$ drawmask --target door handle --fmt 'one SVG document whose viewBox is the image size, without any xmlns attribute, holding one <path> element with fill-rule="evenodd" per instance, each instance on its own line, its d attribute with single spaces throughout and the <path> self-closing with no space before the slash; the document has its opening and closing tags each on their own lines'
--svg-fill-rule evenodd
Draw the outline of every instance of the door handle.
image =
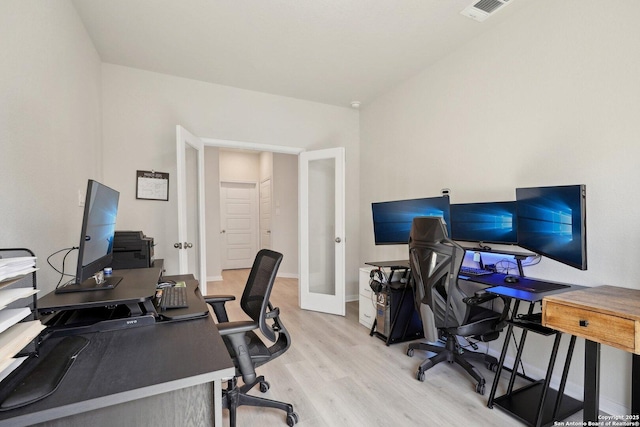
<svg viewBox="0 0 640 427">
<path fill-rule="evenodd" d="M 340 237 L 336 237 L 335 240 L 336 243 L 341 243 L 341 239 Z"/>
<path fill-rule="evenodd" d="M 219 232 L 222 234 L 226 233 L 226 229 L 225 231 L 224 229 Z"/>
<path fill-rule="evenodd" d="M 174 246 L 174 248 L 178 249 L 182 249 L 182 243 L 175 243 Z"/>
<path fill-rule="evenodd" d="M 184 244 L 184 248 L 186 249 L 194 247 L 193 246 L 193 244 L 191 243 L 185 242 Z"/>
</svg>

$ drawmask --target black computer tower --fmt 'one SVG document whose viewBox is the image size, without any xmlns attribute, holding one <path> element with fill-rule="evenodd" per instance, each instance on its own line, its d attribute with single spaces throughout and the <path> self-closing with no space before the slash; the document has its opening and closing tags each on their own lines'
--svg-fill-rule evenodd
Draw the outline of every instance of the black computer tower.
<svg viewBox="0 0 640 427">
<path fill-rule="evenodd" d="M 422 338 L 423 334 L 422 322 L 414 304 L 414 296 L 411 288 L 402 287 L 398 288 L 389 288 L 379 292 L 376 296 L 376 330 L 379 337 L 390 343 L 406 341 Z"/>
</svg>

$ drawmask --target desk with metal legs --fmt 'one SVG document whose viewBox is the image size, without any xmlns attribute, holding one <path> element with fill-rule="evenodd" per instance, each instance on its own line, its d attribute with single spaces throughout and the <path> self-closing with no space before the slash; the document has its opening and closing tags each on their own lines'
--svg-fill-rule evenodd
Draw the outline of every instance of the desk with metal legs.
<svg viewBox="0 0 640 427">
<path fill-rule="evenodd" d="M 575 337 L 571 337 L 564 364 L 563 372 L 558 390 L 550 387 L 551 378 L 556 361 L 558 350 L 562 336 L 561 332 L 545 328 L 538 322 L 521 321 L 517 316 L 521 301 L 529 304 L 527 314 L 533 314 L 535 304 L 541 301 L 545 295 L 558 294 L 582 287 L 576 286 L 567 286 L 563 288 L 544 292 L 534 292 L 510 288 L 504 281 L 504 274 L 493 274 L 495 275 L 474 277 L 469 280 L 491 286 L 487 291 L 513 300 L 512 316 L 509 320 L 504 342 L 488 401 L 488 407 L 498 406 L 527 425 L 533 427 L 550 426 L 555 421 L 561 420 L 582 409 L 582 402 L 565 395 L 564 390 L 575 343 Z M 521 375 L 517 371 L 523 352 L 528 332 L 554 337 L 545 378 L 538 380 Z M 496 397 L 497 391 L 509 344 L 515 326 L 521 330 L 517 352 L 505 395 Z M 521 279 L 533 288 L 539 283 L 540 289 L 546 289 L 550 283 L 528 278 Z M 530 382 L 526 385 L 514 390 L 516 376 L 522 377 Z"/>
</svg>

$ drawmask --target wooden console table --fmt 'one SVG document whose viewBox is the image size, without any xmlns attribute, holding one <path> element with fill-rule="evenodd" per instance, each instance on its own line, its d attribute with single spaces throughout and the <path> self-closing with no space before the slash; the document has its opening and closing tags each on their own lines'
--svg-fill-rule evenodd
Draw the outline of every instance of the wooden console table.
<svg viewBox="0 0 640 427">
<path fill-rule="evenodd" d="M 633 354 L 632 383 L 632 414 L 640 415 L 640 290 L 609 286 L 599 286 L 543 297 L 542 324 L 547 327 L 577 336 L 585 339 L 584 406 L 584 421 L 598 421 L 599 393 L 600 345 L 605 344 L 629 352 Z"/>
</svg>

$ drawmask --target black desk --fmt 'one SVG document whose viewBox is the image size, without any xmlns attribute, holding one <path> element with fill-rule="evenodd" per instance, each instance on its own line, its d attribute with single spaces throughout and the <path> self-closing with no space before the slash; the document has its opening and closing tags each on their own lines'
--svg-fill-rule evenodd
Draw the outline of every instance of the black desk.
<svg viewBox="0 0 640 427">
<path fill-rule="evenodd" d="M 38 300 L 38 308 L 41 313 L 51 311 L 100 307 L 119 304 L 132 305 L 142 304 L 151 300 L 155 293 L 155 289 L 162 272 L 162 262 L 156 262 L 153 267 L 149 268 L 118 270 L 113 271 L 114 276 L 122 276 L 122 281 L 113 289 L 65 293 L 58 294 L 51 292 Z"/>
<path fill-rule="evenodd" d="M 233 377 L 236 370 L 211 316 L 177 322 L 161 322 L 146 326 L 81 335 L 90 340 L 88 346 L 81 352 L 56 391 L 48 397 L 24 407 L 0 413 L 0 426 L 19 426 L 47 422 L 47 426 L 54 425 L 68 426 L 105 425 L 167 426 L 182 425 L 207 426 L 215 419 L 215 425 L 220 426 L 222 422 L 222 380 Z M 42 297 L 48 308 L 60 306 L 53 301 L 59 297 L 66 298 L 72 297 L 78 302 L 94 305 L 101 297 L 76 293 Z M 148 277 L 143 268 L 129 271 L 116 290 L 133 277 Z M 49 338 L 41 344 L 41 355 L 45 356 L 60 338 Z M 95 291 L 100 293 L 113 291 Z"/>
<path fill-rule="evenodd" d="M 487 291 L 501 296 L 510 298 L 514 301 L 511 315 L 488 402 L 488 407 L 493 408 L 494 404 L 514 416 L 527 425 L 536 427 L 552 425 L 554 421 L 564 419 L 583 408 L 582 402 L 565 395 L 564 391 L 576 337 L 571 336 L 559 389 L 555 390 L 550 387 L 550 383 L 562 334 L 558 331 L 543 327 L 540 323 L 534 323 L 521 321 L 516 318 L 521 301 L 530 303 L 527 314 L 533 313 L 535 303 L 540 302 L 546 296 L 557 294 L 583 287 L 571 285 L 562 288 L 543 292 L 532 292 L 510 288 L 508 283 L 504 282 L 504 274 L 495 273 L 491 275 L 471 277 L 465 279 L 490 286 Z M 547 336 L 554 336 L 554 341 L 545 378 L 538 380 L 520 375 L 531 382 L 514 391 L 514 384 L 517 374 L 517 368 L 520 362 L 528 331 Z M 495 397 L 509 345 L 509 338 L 513 334 L 513 327 L 520 327 L 522 331 L 515 360 L 512 369 L 507 391 L 503 396 Z M 539 286 L 548 286 L 551 282 L 527 278 L 521 278 L 517 284 L 532 288 Z"/>
</svg>

